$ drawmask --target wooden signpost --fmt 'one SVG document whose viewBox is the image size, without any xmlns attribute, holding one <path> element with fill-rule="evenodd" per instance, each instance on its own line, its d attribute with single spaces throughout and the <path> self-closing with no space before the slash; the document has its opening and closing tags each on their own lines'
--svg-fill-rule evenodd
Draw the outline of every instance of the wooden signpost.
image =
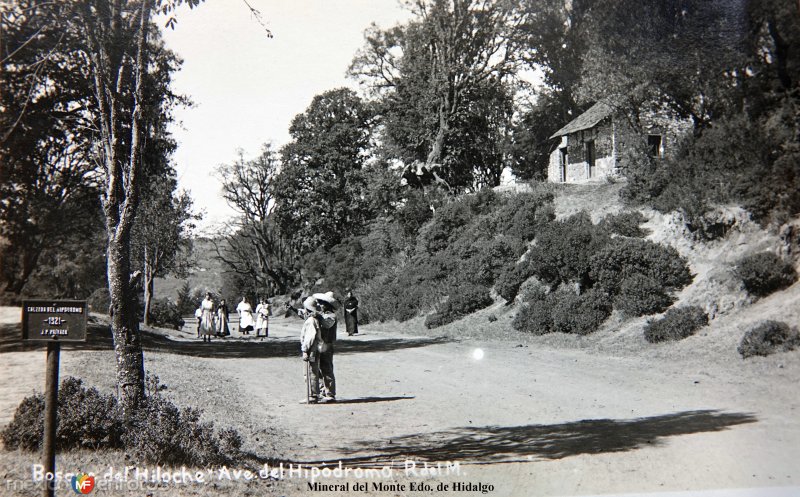
<svg viewBox="0 0 800 497">
<path fill-rule="evenodd" d="M 45 393 L 44 429 L 43 452 L 43 463 L 45 474 L 55 475 L 55 442 L 56 436 L 60 342 L 85 342 L 88 311 L 85 301 L 71 300 L 25 300 L 22 306 L 22 340 L 32 342 L 47 342 L 47 363 Z M 54 497 L 56 481 L 54 476 L 50 479 L 45 478 L 44 497 Z"/>
</svg>

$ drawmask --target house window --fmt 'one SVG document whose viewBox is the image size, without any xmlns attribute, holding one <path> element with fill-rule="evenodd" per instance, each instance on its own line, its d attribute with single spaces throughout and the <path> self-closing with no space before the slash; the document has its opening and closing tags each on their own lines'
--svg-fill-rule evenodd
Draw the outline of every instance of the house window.
<svg viewBox="0 0 800 497">
<path fill-rule="evenodd" d="M 567 174 L 568 154 L 566 148 L 560 148 L 560 181 L 565 183 L 567 180 Z"/>
<path fill-rule="evenodd" d="M 661 158 L 663 156 L 662 143 L 662 135 L 648 135 L 648 146 L 650 153 L 651 157 L 657 158 Z"/>
</svg>

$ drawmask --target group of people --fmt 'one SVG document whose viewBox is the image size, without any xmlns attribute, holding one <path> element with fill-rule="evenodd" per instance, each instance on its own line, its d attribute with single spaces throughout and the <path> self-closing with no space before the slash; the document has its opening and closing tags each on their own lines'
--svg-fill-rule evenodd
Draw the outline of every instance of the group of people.
<svg viewBox="0 0 800 497">
<path fill-rule="evenodd" d="M 266 297 L 261 297 L 255 311 L 245 297 L 242 298 L 236 309 L 239 316 L 239 333 L 242 335 L 249 335 L 255 329 L 257 337 L 264 339 L 269 336 L 269 318 L 272 314 L 271 302 Z"/>
<path fill-rule="evenodd" d="M 197 339 L 201 338 L 205 342 L 210 342 L 213 336 L 221 337 L 230 336 L 229 316 L 230 311 L 224 298 L 216 305 L 209 291 L 194 314 L 198 318 L 197 333 Z M 236 309 L 239 316 L 239 334 L 248 336 L 255 328 L 257 337 L 268 338 L 269 324 L 269 318 L 272 314 L 270 302 L 266 298 L 262 297 L 255 311 L 255 319 L 253 310 L 246 297 L 242 298 Z"/>
<path fill-rule="evenodd" d="M 305 402 L 316 404 L 336 401 L 336 384 L 333 365 L 334 345 L 337 333 L 337 322 L 336 311 L 339 305 L 332 292 L 314 294 L 302 300 L 302 309 L 296 309 L 287 303 L 287 311 L 296 313 L 304 318 L 300 337 L 302 357 L 306 363 L 307 395 Z M 211 294 L 207 292 L 196 313 L 198 319 L 197 336 L 210 343 L 212 336 L 224 337 L 230 335 L 229 322 L 229 308 L 223 298 L 216 305 Z M 239 318 L 239 335 L 249 335 L 254 329 L 257 337 L 267 338 L 269 334 L 269 318 L 272 314 L 271 302 L 262 296 L 254 312 L 246 297 L 242 297 L 236 308 Z M 349 336 L 358 334 L 358 299 L 353 295 L 352 291 L 348 291 L 344 306 L 344 312 L 346 331 Z"/>
<path fill-rule="evenodd" d="M 338 306 L 332 292 L 314 294 L 303 301 L 303 309 L 299 310 L 298 314 L 305 318 L 300 337 L 302 357 L 306 363 L 307 395 L 306 402 L 311 404 L 332 402 L 336 402 L 336 386 L 333 362 L 334 348 L 337 332 L 337 318 L 335 312 Z M 349 290 L 344 308 L 346 328 L 348 335 L 358 334 L 358 301 Z M 322 381 L 322 389 L 319 388 Z"/>
</svg>

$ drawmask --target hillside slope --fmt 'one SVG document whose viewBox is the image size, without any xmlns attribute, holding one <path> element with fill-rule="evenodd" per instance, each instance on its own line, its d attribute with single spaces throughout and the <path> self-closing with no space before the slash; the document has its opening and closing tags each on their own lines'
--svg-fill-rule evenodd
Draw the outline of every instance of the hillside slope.
<svg viewBox="0 0 800 497">
<path fill-rule="evenodd" d="M 745 292 L 734 272 L 734 265 L 744 255 L 766 251 L 781 253 L 785 248 L 779 235 L 758 225 L 741 209 L 731 206 L 718 208 L 714 214 L 730 228 L 725 237 L 711 241 L 697 241 L 687 229 L 679 213 L 664 214 L 650 209 L 639 209 L 648 220 L 642 227 L 649 231 L 648 240 L 673 247 L 687 259 L 694 281 L 678 294 L 674 307 L 694 305 L 702 307 L 709 316 L 709 324 L 695 335 L 681 341 L 658 344 L 647 343 L 643 336 L 643 330 L 648 321 L 660 316 L 625 319 L 616 311 L 595 333 L 583 336 L 554 333 L 541 336 L 531 336 L 512 329 L 511 323 L 519 308 L 519 303 L 508 306 L 499 296 L 494 305 L 443 327 L 425 331 L 421 317 L 399 325 L 414 332 L 455 337 L 489 338 L 529 344 L 589 349 L 612 355 L 639 355 L 673 359 L 690 355 L 700 360 L 719 362 L 743 361 L 735 350 L 744 333 L 758 322 L 768 319 L 782 321 L 794 327 L 800 326 L 800 282 L 757 301 Z M 596 224 L 605 216 L 627 210 L 618 196 L 623 183 L 580 185 L 546 185 L 540 186 L 555 195 L 556 218 L 563 219 L 581 211 L 588 212 Z M 781 354 L 764 359 L 749 359 L 750 362 L 791 360 L 800 364 L 800 350 L 787 355 Z M 396 328 L 398 323 L 387 324 L 386 328 Z M 530 191 L 526 186 L 520 191 Z"/>
</svg>

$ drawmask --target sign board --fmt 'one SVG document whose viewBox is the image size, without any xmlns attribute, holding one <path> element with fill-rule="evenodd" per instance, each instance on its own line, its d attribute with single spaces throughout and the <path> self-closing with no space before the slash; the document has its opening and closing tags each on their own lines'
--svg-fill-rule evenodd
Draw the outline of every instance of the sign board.
<svg viewBox="0 0 800 497">
<path fill-rule="evenodd" d="M 78 300 L 24 300 L 23 304 L 22 319 L 22 340 L 29 341 L 62 342 L 86 341 L 86 331 L 88 311 L 86 301 Z"/>
</svg>

